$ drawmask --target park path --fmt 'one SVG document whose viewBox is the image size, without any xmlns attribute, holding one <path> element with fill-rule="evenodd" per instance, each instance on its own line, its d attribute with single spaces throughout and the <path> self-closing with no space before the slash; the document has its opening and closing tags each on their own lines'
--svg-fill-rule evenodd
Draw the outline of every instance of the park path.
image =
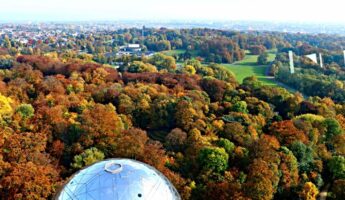
<svg viewBox="0 0 345 200">
<path fill-rule="evenodd" d="M 327 198 L 328 191 L 330 186 L 330 184 L 327 184 L 321 191 L 319 194 L 319 200 L 326 200 Z"/>
</svg>

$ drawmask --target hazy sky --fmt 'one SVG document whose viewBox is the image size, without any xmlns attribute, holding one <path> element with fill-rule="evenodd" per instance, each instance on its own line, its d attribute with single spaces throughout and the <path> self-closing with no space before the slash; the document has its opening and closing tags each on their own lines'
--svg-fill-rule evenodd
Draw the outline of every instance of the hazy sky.
<svg viewBox="0 0 345 200">
<path fill-rule="evenodd" d="M 0 0 L 0 21 L 12 21 L 21 20 L 28 21 L 32 20 L 47 21 L 59 21 L 63 20 L 74 21 L 101 20 L 145 19 L 164 20 L 174 19 L 181 20 L 208 19 L 211 20 L 253 20 L 298 21 L 320 21 L 324 22 L 345 23 L 345 0 L 328 0 L 324 1 L 312 0 L 216 0 Z"/>
</svg>

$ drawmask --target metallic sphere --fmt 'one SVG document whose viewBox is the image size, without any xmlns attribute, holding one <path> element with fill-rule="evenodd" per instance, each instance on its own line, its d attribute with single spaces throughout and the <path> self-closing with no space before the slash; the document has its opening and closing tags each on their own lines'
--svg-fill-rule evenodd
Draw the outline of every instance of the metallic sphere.
<svg viewBox="0 0 345 200">
<path fill-rule="evenodd" d="M 57 196 L 56 199 L 61 200 L 137 200 L 179 200 L 181 199 L 177 191 L 167 178 L 156 169 L 144 163 L 128 159 L 110 159 L 96 163 L 76 173 L 64 187 Z"/>
</svg>

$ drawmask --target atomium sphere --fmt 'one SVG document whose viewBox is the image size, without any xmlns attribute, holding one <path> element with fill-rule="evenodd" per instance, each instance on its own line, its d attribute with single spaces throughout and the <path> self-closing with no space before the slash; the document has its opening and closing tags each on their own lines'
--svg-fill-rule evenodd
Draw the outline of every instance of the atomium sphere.
<svg viewBox="0 0 345 200">
<path fill-rule="evenodd" d="M 179 200 L 181 199 L 177 191 L 167 178 L 156 169 L 144 163 L 128 159 L 109 159 L 94 164 L 77 172 L 63 188 L 56 197 L 57 200 L 136 200 Z"/>
</svg>

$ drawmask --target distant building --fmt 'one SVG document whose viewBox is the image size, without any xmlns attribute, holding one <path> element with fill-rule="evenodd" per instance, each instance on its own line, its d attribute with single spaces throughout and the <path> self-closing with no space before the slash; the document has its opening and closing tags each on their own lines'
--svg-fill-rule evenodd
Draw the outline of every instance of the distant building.
<svg viewBox="0 0 345 200">
<path fill-rule="evenodd" d="M 139 44 L 128 44 L 125 46 L 120 47 L 120 51 L 131 52 L 141 52 L 142 50 Z"/>
<path fill-rule="evenodd" d="M 140 48 L 140 45 L 138 44 L 128 44 L 127 47 L 130 48 L 136 48 L 134 49 Z"/>
<path fill-rule="evenodd" d="M 154 55 L 156 53 L 152 51 L 147 51 L 143 52 L 141 46 L 140 48 L 140 44 L 128 44 L 124 46 L 121 46 L 119 52 L 116 53 L 116 56 L 123 56 L 127 55 L 132 56 L 130 55 L 135 55 L 139 57 L 143 55 L 149 57 Z"/>
</svg>

